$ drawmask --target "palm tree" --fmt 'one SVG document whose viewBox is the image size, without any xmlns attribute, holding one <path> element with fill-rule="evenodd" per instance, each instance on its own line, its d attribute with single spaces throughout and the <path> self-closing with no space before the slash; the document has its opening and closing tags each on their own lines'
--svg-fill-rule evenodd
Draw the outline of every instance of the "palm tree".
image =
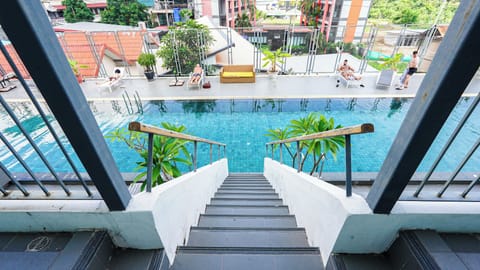
<svg viewBox="0 0 480 270">
<path fill-rule="evenodd" d="M 297 152 L 303 152 L 305 149 L 305 154 L 300 163 L 300 170 L 302 170 L 305 162 L 311 153 L 313 157 L 313 166 L 310 175 L 314 172 L 319 165 L 322 157 L 328 153 L 330 153 L 335 160 L 339 149 L 345 145 L 345 139 L 342 135 L 337 137 L 325 138 L 300 142 L 300 150 Z M 330 130 L 343 127 L 340 125 L 336 125 L 333 118 L 328 119 L 323 115 L 319 115 L 315 113 L 311 113 L 304 117 L 297 119 L 291 120 L 289 125 L 287 126 L 291 131 L 292 137 L 301 136 Z"/>
<path fill-rule="evenodd" d="M 178 163 L 182 163 L 188 165 L 192 164 L 186 145 L 188 141 L 162 136 L 154 136 L 153 143 L 153 157 L 152 180 L 152 187 L 162 184 L 164 182 L 180 176 L 182 174 L 178 167 Z M 112 142 L 119 141 L 126 143 L 129 148 L 131 148 L 137 152 L 143 160 L 137 163 L 135 170 L 143 170 L 147 167 L 148 157 L 148 152 L 146 142 L 146 134 L 137 132 L 133 132 L 127 131 L 124 127 L 111 132 L 105 137 Z M 184 132 L 187 128 L 182 125 L 178 126 L 164 122 L 161 124 L 163 128 L 177 132 Z M 134 183 L 146 176 L 146 171 L 143 171 L 134 178 Z M 146 184 L 145 180 L 140 189 L 144 190 Z"/>
</svg>

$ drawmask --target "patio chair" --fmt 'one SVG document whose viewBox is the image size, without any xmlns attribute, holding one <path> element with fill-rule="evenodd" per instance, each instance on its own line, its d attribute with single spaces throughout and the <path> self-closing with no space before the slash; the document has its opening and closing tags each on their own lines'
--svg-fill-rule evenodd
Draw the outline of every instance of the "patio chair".
<svg viewBox="0 0 480 270">
<path fill-rule="evenodd" d="M 109 77 L 107 81 L 99 83 L 103 86 L 108 88 L 110 93 L 112 92 L 114 87 L 116 87 L 123 82 L 122 81 L 122 80 L 125 76 L 125 69 L 122 67 L 115 67 L 113 70 L 113 76 Z"/>
<path fill-rule="evenodd" d="M 395 73 L 395 71 L 390 69 L 386 69 L 388 70 L 383 70 L 378 74 L 376 84 L 376 88 L 381 89 L 387 89 L 392 85 Z"/>
<path fill-rule="evenodd" d="M 187 86 L 190 90 L 190 88 L 195 88 L 200 89 L 202 87 L 204 80 L 204 73 L 203 71 L 200 75 L 200 78 L 195 82 L 192 81 L 194 77 L 194 73 L 190 73 L 188 81 Z"/>
<path fill-rule="evenodd" d="M 362 79 L 358 80 L 354 79 L 353 77 L 349 79 L 348 79 L 341 75 L 341 73 L 337 71 L 336 75 L 337 85 L 336 84 L 337 88 L 340 84 L 347 88 L 352 87 L 350 86 L 360 87 L 364 87 L 364 85 L 362 81 Z"/>
<path fill-rule="evenodd" d="M 9 81 L 12 79 L 16 78 L 16 74 L 12 72 L 8 73 L 0 66 L 0 92 L 6 92 L 16 88 L 16 85 L 14 85 Z"/>
</svg>

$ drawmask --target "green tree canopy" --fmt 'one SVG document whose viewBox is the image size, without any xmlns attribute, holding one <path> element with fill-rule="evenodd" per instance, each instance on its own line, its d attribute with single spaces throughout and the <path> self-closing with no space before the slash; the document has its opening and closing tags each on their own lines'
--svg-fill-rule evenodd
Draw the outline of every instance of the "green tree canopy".
<svg viewBox="0 0 480 270">
<path fill-rule="evenodd" d="M 241 27 L 239 28 L 246 27 L 252 27 L 252 25 L 250 21 L 249 15 L 243 12 L 241 16 L 239 13 L 235 19 L 235 27 Z"/>
<path fill-rule="evenodd" d="M 200 63 L 201 55 L 202 51 L 206 52 L 214 40 L 207 26 L 200 24 L 193 20 L 188 20 L 185 22 L 179 22 L 169 28 L 169 32 L 162 37 L 162 46 L 157 52 L 157 56 L 163 59 L 163 67 L 174 71 L 180 73 L 186 74 L 193 71 L 196 64 Z M 181 70 L 177 70 L 175 60 L 175 49 L 178 53 L 178 60 Z"/>
<path fill-rule="evenodd" d="M 424 0 L 420 1 L 402 0 L 374 0 L 371 7 L 369 15 L 369 19 L 379 20 L 399 24 L 429 24 L 433 23 L 435 19 L 440 12 L 444 0 Z M 460 0 L 452 0 L 444 2 L 446 3 L 445 9 L 441 12 L 438 23 L 449 23 L 451 20 L 459 4 Z"/>
<path fill-rule="evenodd" d="M 64 13 L 65 21 L 69 23 L 73 23 L 83 21 L 93 21 L 94 17 L 93 14 L 90 9 L 87 8 L 87 6 L 83 0 L 63 0 L 62 5 L 66 6 Z"/>
<path fill-rule="evenodd" d="M 135 0 L 107 0 L 107 7 L 101 14 L 102 20 L 101 18 L 102 23 L 134 26 L 137 26 L 139 21 L 148 21 L 148 16 L 147 7 Z"/>
</svg>

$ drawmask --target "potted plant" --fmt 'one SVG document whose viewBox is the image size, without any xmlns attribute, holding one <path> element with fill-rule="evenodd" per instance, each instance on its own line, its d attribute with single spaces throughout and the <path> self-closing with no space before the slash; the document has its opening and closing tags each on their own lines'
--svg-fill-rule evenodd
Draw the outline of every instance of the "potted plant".
<svg viewBox="0 0 480 270">
<path fill-rule="evenodd" d="M 81 74 L 79 70 L 80 67 L 85 67 L 83 66 L 79 66 L 78 62 L 76 60 L 72 59 L 68 59 L 68 61 L 73 72 L 77 79 L 78 83 L 82 83 L 83 81 L 83 76 Z"/>
<path fill-rule="evenodd" d="M 378 76 L 377 81 L 377 88 L 388 88 L 392 85 L 394 77 L 398 67 L 398 65 L 401 61 L 404 55 L 400 53 L 396 53 L 393 57 L 383 59 L 384 62 L 380 65 L 381 70 Z"/>
<path fill-rule="evenodd" d="M 284 52 L 282 52 L 281 48 L 280 48 L 275 51 L 271 51 L 268 49 L 263 50 L 264 58 L 263 56 L 262 61 L 265 61 L 262 67 L 266 67 L 266 66 L 270 65 L 270 69 L 267 72 L 270 74 L 276 74 L 278 73 L 277 68 L 277 63 L 283 64 L 284 63 L 283 59 L 284 57 L 288 57 L 292 56 L 288 53 Z"/>
<path fill-rule="evenodd" d="M 139 64 L 144 67 L 144 73 L 147 79 L 149 80 L 153 80 L 155 73 L 154 75 L 153 67 L 156 63 L 156 59 L 154 54 L 148 53 L 143 53 L 141 54 L 140 54 L 137 60 L 138 64 Z"/>
</svg>

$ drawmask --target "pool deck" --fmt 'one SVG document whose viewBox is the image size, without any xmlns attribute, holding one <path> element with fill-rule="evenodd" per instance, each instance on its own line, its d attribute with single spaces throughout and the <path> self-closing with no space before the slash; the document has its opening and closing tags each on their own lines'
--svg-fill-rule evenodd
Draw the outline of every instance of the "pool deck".
<svg viewBox="0 0 480 270">
<path fill-rule="evenodd" d="M 101 85 L 103 79 L 88 79 L 80 85 L 88 100 L 121 100 L 124 91 L 132 95 L 137 90 L 143 101 L 148 100 L 186 100 L 209 99 L 258 99 L 281 98 L 344 98 L 348 97 L 365 98 L 396 97 L 414 97 L 423 79 L 426 74 L 415 74 L 411 79 L 409 89 L 397 90 L 392 86 L 388 89 L 376 89 L 376 83 L 377 73 L 365 73 L 362 80 L 365 87 L 353 86 L 346 88 L 341 85 L 336 88 L 336 78 L 334 74 L 329 73 L 317 75 L 280 75 L 273 79 L 265 75 L 258 75 L 255 83 L 224 84 L 219 82 L 219 76 L 210 76 L 205 79 L 211 82 L 211 89 L 188 89 L 186 83 L 182 86 L 170 87 L 169 84 L 172 78 L 163 78 L 159 77 L 152 81 L 148 81 L 143 77 L 126 78 L 110 92 L 107 87 Z M 18 81 L 16 81 L 17 88 L 10 91 L 1 93 L 2 97 L 10 101 L 21 101 L 28 100 L 28 97 Z M 480 91 L 480 78 L 474 78 L 463 95 L 473 96 Z M 38 94 L 38 90 L 32 82 L 28 82 L 34 94 Z M 399 81 L 396 77 L 394 82 Z M 180 78 L 186 80 L 188 78 Z"/>
</svg>

